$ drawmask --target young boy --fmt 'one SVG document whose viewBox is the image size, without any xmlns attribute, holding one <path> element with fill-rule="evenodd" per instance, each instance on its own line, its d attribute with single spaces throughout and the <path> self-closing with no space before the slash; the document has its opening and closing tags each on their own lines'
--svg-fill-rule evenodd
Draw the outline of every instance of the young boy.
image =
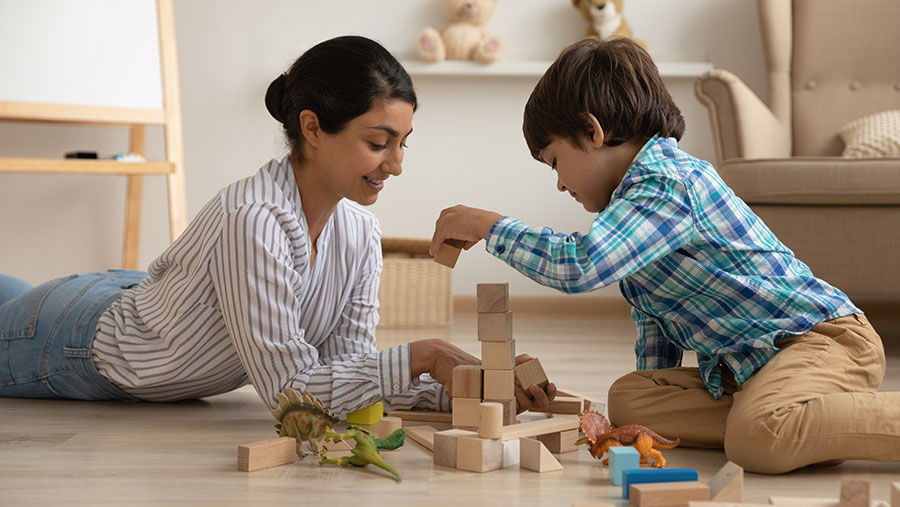
<svg viewBox="0 0 900 507">
<path fill-rule="evenodd" d="M 609 415 L 614 425 L 642 423 L 669 437 L 680 437 L 684 446 L 724 448 L 728 458 L 754 473 L 784 473 L 809 464 L 848 459 L 900 460 L 900 393 L 877 393 L 886 369 L 881 338 L 843 292 L 816 277 L 721 180 L 712 166 L 680 150 L 677 145 L 685 127 L 680 111 L 669 96 L 648 53 L 627 39 L 586 40 L 568 47 L 540 80 L 525 107 L 523 131 L 532 155 L 558 172 L 558 190 L 570 193 L 588 212 L 598 213 L 588 233 L 560 234 L 487 211 L 460 206 L 445 209 L 436 223 L 432 252 L 447 238 L 466 240 L 468 247 L 485 238 L 487 251 L 539 283 L 570 293 L 584 292 L 618 282 L 637 326 L 637 371 L 616 380 L 609 392 Z M 684 350 L 696 351 L 700 368 L 680 368 Z"/>
</svg>

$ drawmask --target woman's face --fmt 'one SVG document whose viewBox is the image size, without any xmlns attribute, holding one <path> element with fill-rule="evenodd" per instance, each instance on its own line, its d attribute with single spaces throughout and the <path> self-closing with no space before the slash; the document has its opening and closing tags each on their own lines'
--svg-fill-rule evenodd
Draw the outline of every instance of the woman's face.
<svg viewBox="0 0 900 507">
<path fill-rule="evenodd" d="M 379 101 L 367 112 L 353 119 L 339 133 L 323 135 L 317 156 L 327 176 L 324 180 L 327 188 L 339 198 L 347 198 L 364 206 L 375 203 L 389 176 L 399 176 L 402 171 L 405 143 L 412 130 L 413 106 L 400 100 Z"/>
</svg>

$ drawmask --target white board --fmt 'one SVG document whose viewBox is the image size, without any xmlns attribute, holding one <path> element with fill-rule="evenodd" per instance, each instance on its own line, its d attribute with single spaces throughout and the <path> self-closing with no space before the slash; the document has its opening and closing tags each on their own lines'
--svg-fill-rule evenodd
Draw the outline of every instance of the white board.
<svg viewBox="0 0 900 507">
<path fill-rule="evenodd" d="M 0 0 L 0 101 L 31 102 L 53 104 L 159 109 L 163 107 L 156 4 L 155 0 Z"/>
</svg>

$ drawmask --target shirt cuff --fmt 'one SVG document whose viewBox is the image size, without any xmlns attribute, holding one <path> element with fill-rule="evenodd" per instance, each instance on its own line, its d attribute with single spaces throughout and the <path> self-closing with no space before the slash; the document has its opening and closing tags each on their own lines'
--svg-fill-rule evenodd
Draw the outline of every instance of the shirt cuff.
<svg viewBox="0 0 900 507">
<path fill-rule="evenodd" d="M 404 344 L 384 350 L 376 354 L 377 375 L 380 380 L 381 396 L 388 397 L 403 392 L 409 391 L 411 382 L 411 372 L 410 367 L 411 363 L 410 356 L 409 344 Z"/>
<path fill-rule="evenodd" d="M 486 251 L 492 255 L 502 260 L 507 261 L 511 253 L 513 244 L 515 241 L 528 226 L 522 222 L 508 217 L 503 217 L 495 222 L 488 233 L 486 240 Z"/>
</svg>

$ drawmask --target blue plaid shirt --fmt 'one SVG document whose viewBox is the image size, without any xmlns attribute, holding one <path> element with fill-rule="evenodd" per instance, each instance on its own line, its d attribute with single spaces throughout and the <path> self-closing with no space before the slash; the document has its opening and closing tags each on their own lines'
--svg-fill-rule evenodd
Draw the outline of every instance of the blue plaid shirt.
<svg viewBox="0 0 900 507">
<path fill-rule="evenodd" d="M 613 193 L 609 204 L 593 221 L 589 233 L 562 234 L 505 217 L 494 224 L 487 238 L 487 251 L 539 283 L 569 293 L 587 292 L 618 281 L 622 293 L 632 307 L 632 317 L 637 326 L 635 349 L 639 371 L 680 366 L 684 349 L 697 352 L 700 373 L 710 393 L 718 399 L 723 392 L 721 364 L 730 369 L 741 384 L 778 352 L 773 340 L 809 330 L 819 322 L 860 312 L 840 290 L 815 277 L 722 180 L 711 165 L 680 150 L 674 139 L 655 137 L 643 146 Z"/>
</svg>

